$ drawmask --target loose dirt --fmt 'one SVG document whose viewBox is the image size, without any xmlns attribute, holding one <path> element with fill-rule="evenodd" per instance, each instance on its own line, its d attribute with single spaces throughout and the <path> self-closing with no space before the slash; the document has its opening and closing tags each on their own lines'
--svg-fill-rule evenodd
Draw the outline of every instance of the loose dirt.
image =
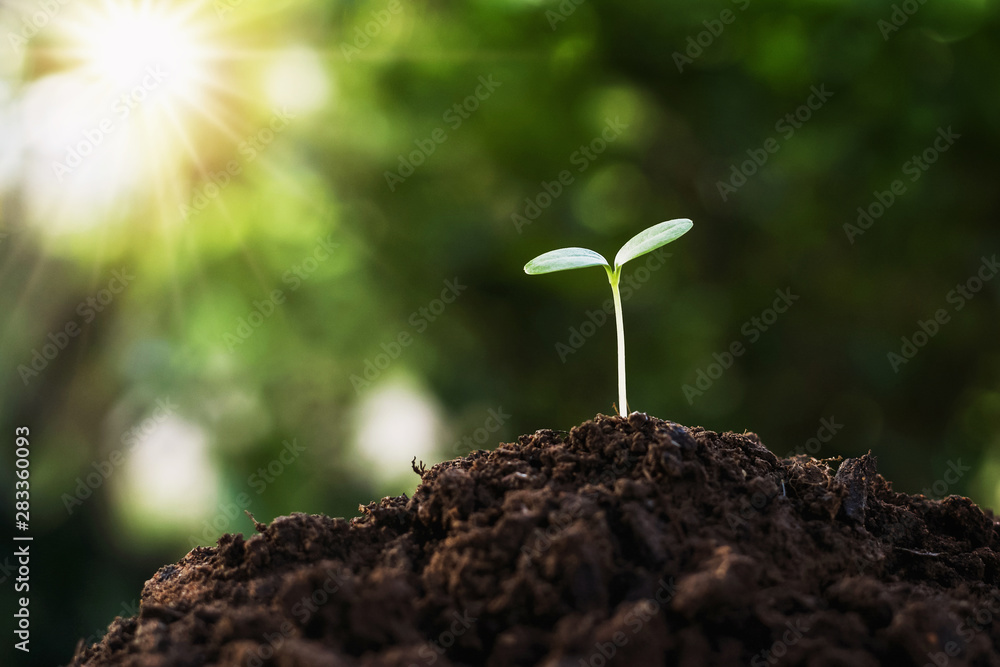
<svg viewBox="0 0 1000 667">
<path fill-rule="evenodd" d="M 391 667 L 544 665 L 550 667 L 761 665 L 853 666 L 1000 666 L 1000 536 L 993 514 L 956 495 L 938 501 L 894 492 L 871 455 L 839 462 L 800 457 L 779 460 L 752 434 L 717 433 L 636 414 L 627 418 L 600 416 L 565 433 L 545 430 L 426 469 L 412 498 L 400 496 L 371 503 L 353 520 L 295 513 L 258 526 L 258 535 L 224 535 L 214 548 L 196 548 L 176 564 L 163 567 L 143 587 L 139 617 L 114 620 L 102 642 L 78 649 L 71 665 L 184 666 L 190 665 Z"/>
</svg>

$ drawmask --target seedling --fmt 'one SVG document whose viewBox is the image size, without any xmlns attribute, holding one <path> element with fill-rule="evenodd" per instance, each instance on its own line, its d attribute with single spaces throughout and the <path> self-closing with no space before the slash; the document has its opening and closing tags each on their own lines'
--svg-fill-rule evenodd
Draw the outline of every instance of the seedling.
<svg viewBox="0 0 1000 667">
<path fill-rule="evenodd" d="M 524 268 L 527 274 L 534 275 L 592 266 L 603 266 L 606 270 L 613 294 L 617 329 L 619 398 L 618 409 L 620 415 L 629 415 L 626 390 L 625 348 L 621 300 L 618 286 L 623 265 L 630 260 L 648 253 L 680 237 L 692 228 L 693 224 L 690 219 L 675 219 L 654 225 L 639 233 L 623 245 L 616 255 L 613 268 L 601 254 L 591 250 L 577 247 L 563 248 L 545 253 L 529 261 Z"/>
</svg>

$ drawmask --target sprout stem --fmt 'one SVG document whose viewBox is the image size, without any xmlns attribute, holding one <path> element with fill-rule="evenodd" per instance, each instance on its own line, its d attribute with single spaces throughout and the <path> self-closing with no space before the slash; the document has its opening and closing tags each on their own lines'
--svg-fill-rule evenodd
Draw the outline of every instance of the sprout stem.
<svg viewBox="0 0 1000 667">
<path fill-rule="evenodd" d="M 614 270 L 606 267 L 613 294 L 617 328 L 618 364 L 619 401 L 618 408 L 619 415 L 626 417 L 629 413 L 626 392 L 625 342 L 621 300 L 618 286 L 622 267 L 618 266 Z"/>
</svg>

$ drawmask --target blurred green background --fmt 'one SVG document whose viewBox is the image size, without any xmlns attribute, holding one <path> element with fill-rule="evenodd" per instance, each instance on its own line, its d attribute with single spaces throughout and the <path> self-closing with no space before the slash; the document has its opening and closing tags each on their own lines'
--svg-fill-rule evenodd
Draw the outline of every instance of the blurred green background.
<svg viewBox="0 0 1000 667">
<path fill-rule="evenodd" d="M 415 489 L 412 457 L 430 464 L 544 428 L 565 429 L 613 408 L 617 396 L 614 323 L 593 314 L 611 294 L 598 269 L 528 278 L 521 267 L 536 254 L 570 244 L 612 255 L 633 233 L 662 220 L 688 216 L 696 224 L 655 268 L 638 259 L 626 271 L 636 287 L 625 299 L 630 407 L 689 425 L 757 433 L 779 455 L 798 450 L 824 457 L 877 453 L 880 470 L 901 492 L 968 495 L 984 506 L 1000 506 L 1000 283 L 988 267 L 1000 249 L 997 153 L 1000 146 L 1000 13 L 997 2 L 600 2 L 596 0 L 437 2 L 104 2 L 69 3 L 13 2 L 1 8 L 0 111 L 0 424 L 8 444 L 2 460 L 3 521 L 13 526 L 14 427 L 30 427 L 33 651 L 13 664 L 65 664 L 79 637 L 94 641 L 116 614 L 134 614 L 142 584 L 159 568 L 227 532 L 253 532 L 243 508 L 264 522 L 294 511 L 354 517 L 359 504 Z M 5 604 L 12 605 L 11 547 L 0 558 Z"/>
</svg>

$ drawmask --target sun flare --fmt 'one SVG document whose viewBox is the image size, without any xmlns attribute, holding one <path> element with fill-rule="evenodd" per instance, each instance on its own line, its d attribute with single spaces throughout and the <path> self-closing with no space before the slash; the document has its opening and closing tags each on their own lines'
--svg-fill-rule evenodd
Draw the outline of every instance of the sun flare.
<svg viewBox="0 0 1000 667">
<path fill-rule="evenodd" d="M 25 105 L 39 110 L 29 116 L 32 124 L 25 136 L 38 162 L 26 169 L 29 212 L 55 232 L 88 229 L 107 222 L 120 212 L 153 208 L 169 215 L 192 174 L 197 174 L 213 151 L 232 134 L 231 119 L 239 114 L 240 96 L 233 93 L 222 69 L 234 59 L 224 29 L 208 3 L 197 0 L 158 1 L 146 0 L 137 3 L 103 2 L 68 6 L 56 19 L 36 51 L 48 65 L 48 72 L 25 88 Z"/>
<path fill-rule="evenodd" d="M 16 93 L 5 105 L 0 84 L 0 124 L 15 140 L 10 154 L 19 156 L 19 169 L 0 169 L 0 194 L 16 189 L 23 193 L 23 216 L 53 237 L 64 237 L 69 244 L 121 240 L 120 247 L 142 239 L 151 224 L 175 237 L 188 225 L 186 211 L 206 183 L 214 183 L 219 170 L 242 171 L 243 145 L 264 128 L 275 114 L 306 114 L 320 109 L 331 98 L 331 78 L 321 55 L 304 45 L 276 43 L 274 24 L 290 10 L 287 5 L 260 5 L 222 0 L 79 0 L 59 7 L 28 40 L 19 68 L 21 80 L 11 79 Z M 30 17 L 34 0 L 16 0 L 24 3 L 23 13 Z M 112 233 L 99 235 L 90 233 L 102 228 Z M 217 204 L 226 219 L 224 201 Z"/>
<path fill-rule="evenodd" d="M 212 79 L 216 74 L 213 65 L 220 55 L 213 45 L 217 28 L 203 10 L 204 3 L 147 3 L 103 4 L 99 7 L 86 9 L 78 21 L 65 22 L 66 46 L 63 52 L 68 61 L 75 64 L 78 72 L 96 86 L 126 95 L 134 91 L 155 88 L 159 94 L 149 96 L 164 104 L 176 104 L 183 102 L 192 107 L 204 104 L 207 96 L 218 83 Z"/>
<path fill-rule="evenodd" d="M 81 49 L 86 70 L 116 86 L 129 86 L 140 78 L 147 67 L 158 67 L 168 72 L 175 81 L 180 81 L 185 88 L 182 92 L 191 93 L 194 86 L 192 74 L 199 65 L 199 46 L 193 31 L 182 22 L 183 15 L 175 16 L 168 14 L 159 17 L 150 7 L 132 8 L 126 7 L 115 10 L 91 29 L 81 34 Z"/>
</svg>

